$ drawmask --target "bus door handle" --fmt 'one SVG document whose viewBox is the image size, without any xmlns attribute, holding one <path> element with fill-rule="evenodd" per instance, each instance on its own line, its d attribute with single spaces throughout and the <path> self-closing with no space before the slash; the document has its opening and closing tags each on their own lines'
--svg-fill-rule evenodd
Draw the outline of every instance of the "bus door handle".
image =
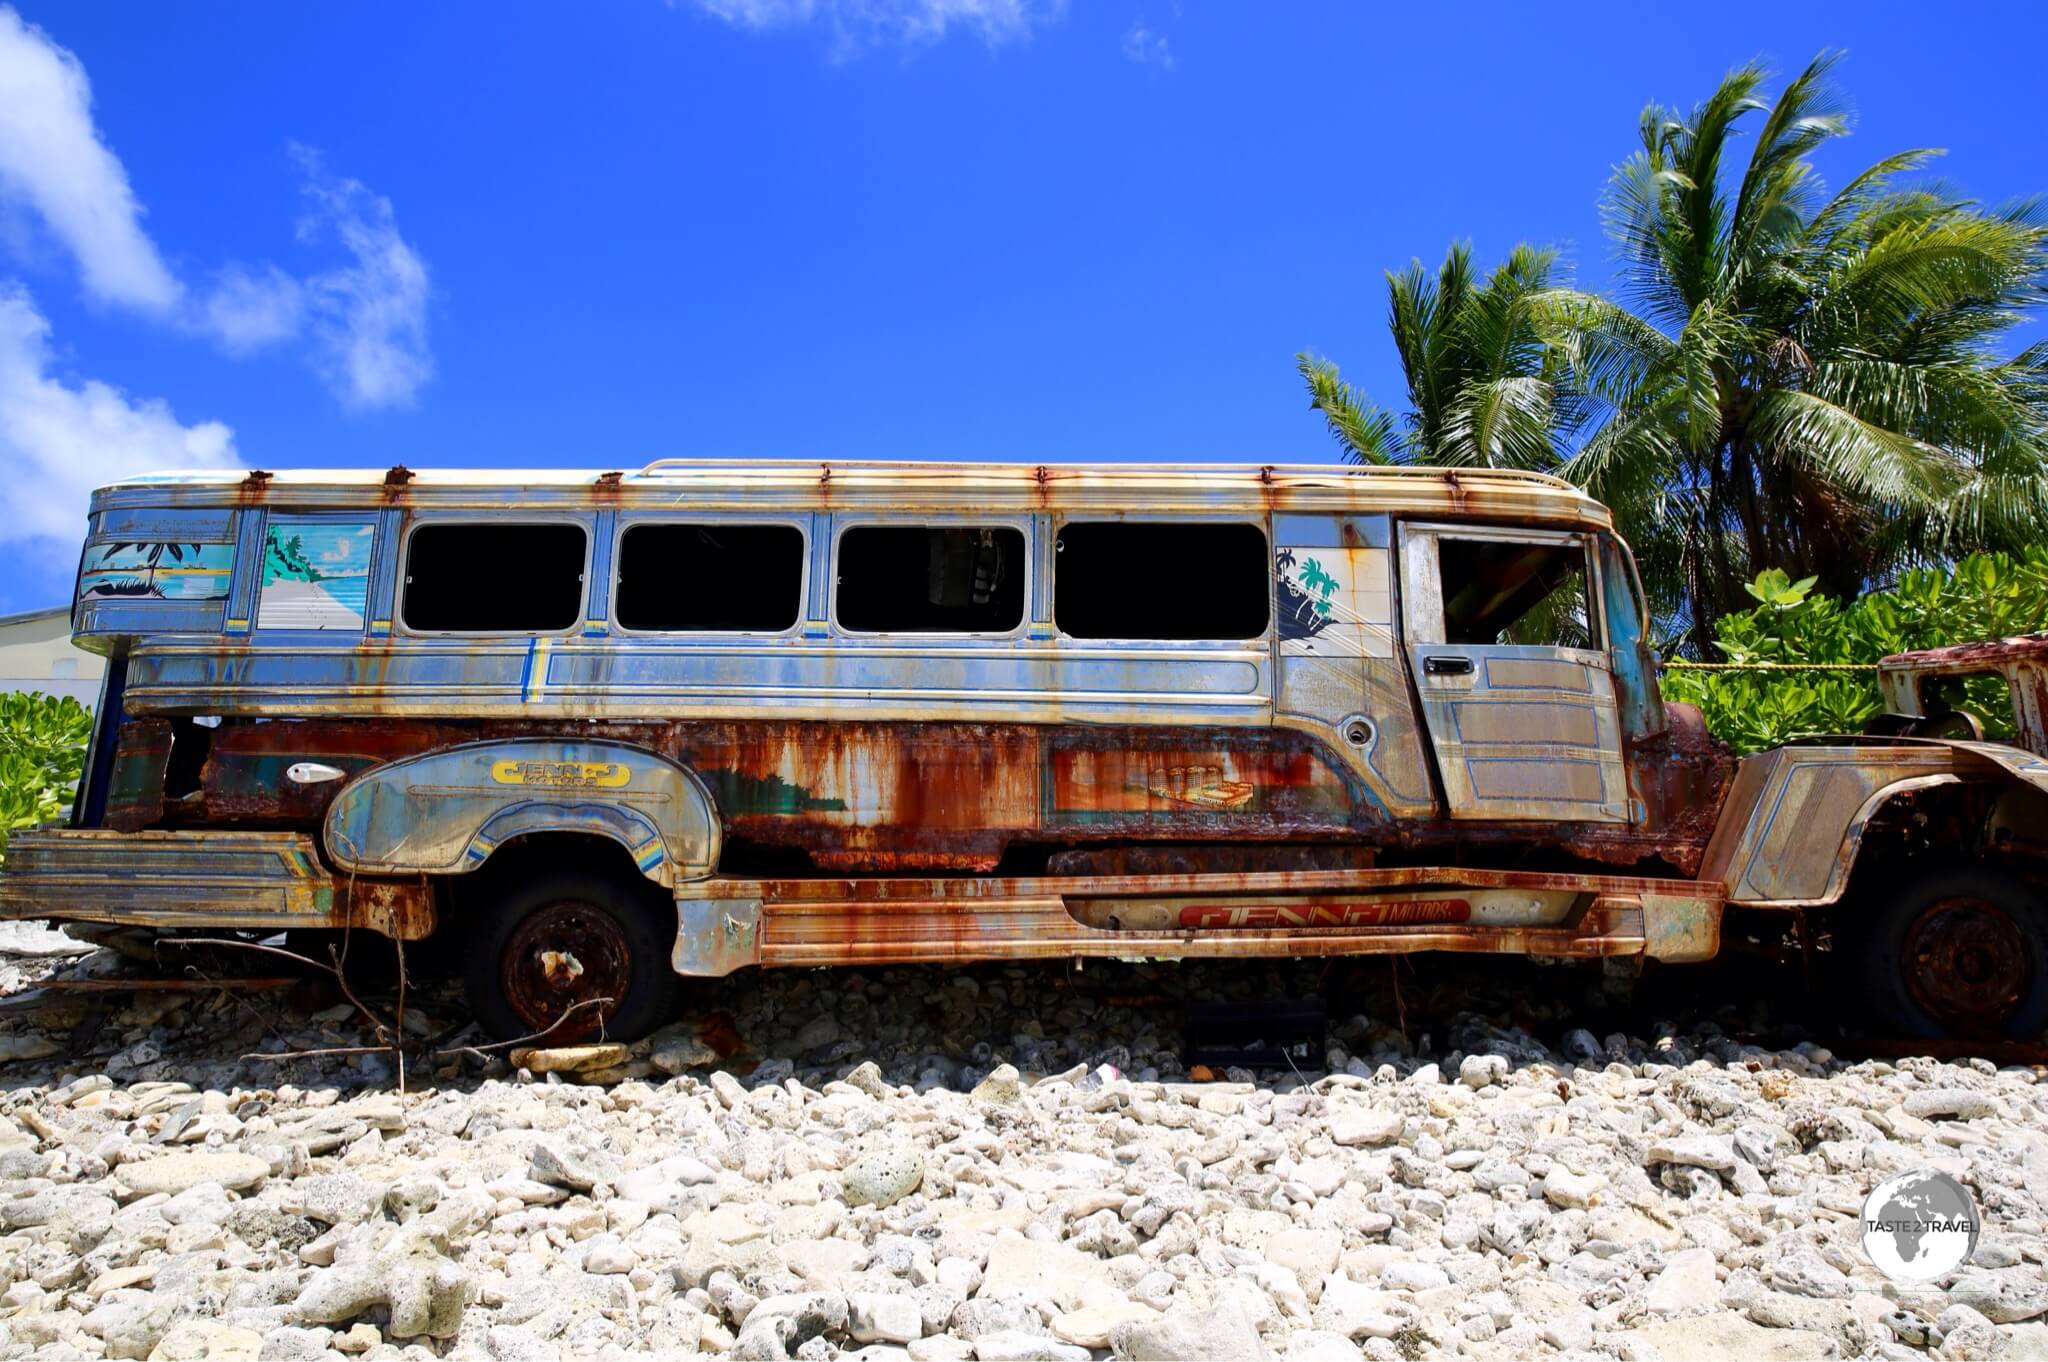
<svg viewBox="0 0 2048 1362">
<path fill-rule="evenodd" d="M 1427 675 L 1437 676 L 1470 675 L 1475 670 L 1471 658 L 1459 656 L 1429 656 L 1424 661 L 1424 670 Z"/>
</svg>

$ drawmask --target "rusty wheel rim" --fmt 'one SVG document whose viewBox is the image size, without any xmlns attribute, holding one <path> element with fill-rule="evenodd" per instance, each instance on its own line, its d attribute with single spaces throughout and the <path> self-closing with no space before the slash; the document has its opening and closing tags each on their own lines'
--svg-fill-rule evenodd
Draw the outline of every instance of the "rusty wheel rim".
<svg viewBox="0 0 2048 1362">
<path fill-rule="evenodd" d="M 623 1001 L 630 978 L 632 952 L 618 921 L 596 905 L 578 900 L 559 900 L 525 917 L 508 941 L 503 955 L 502 980 L 506 999 L 531 1032 L 545 1032 L 573 1008 L 577 1009 L 546 1037 L 549 1043 L 559 1043 L 595 1035 Z"/>
<path fill-rule="evenodd" d="M 2027 992 L 2032 966 L 2020 923 L 1993 902 L 1963 897 L 1938 900 L 1922 911 L 1909 926 L 1905 939 L 1902 964 L 1908 989 L 1915 1003 L 1941 1024 L 1964 1032 L 1995 1029 L 2015 1014 Z"/>
</svg>

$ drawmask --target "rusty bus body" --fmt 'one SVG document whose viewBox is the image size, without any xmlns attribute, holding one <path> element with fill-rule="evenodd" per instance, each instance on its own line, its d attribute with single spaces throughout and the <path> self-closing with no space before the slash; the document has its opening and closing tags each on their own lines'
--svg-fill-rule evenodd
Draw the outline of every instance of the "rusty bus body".
<svg viewBox="0 0 2048 1362">
<path fill-rule="evenodd" d="M 110 658 L 89 769 L 69 828 L 17 835 L 0 886 L 0 913 L 178 929 L 368 928 L 402 939 L 475 931 L 470 991 L 494 1027 L 537 1029 L 580 1001 L 629 1031 L 655 1012 L 618 1006 L 658 950 L 680 975 L 717 975 L 751 965 L 1467 950 L 1694 962 L 1715 954 L 1725 907 L 1808 909 L 1841 901 L 1863 840 L 1905 801 L 1949 786 L 1989 791 L 2006 850 L 2038 843 L 2042 745 L 1860 736 L 1733 761 L 1687 708 L 1659 700 L 1636 570 L 1605 509 L 1565 483 L 1528 473 L 1334 468 L 661 462 L 637 472 L 163 475 L 104 488 L 94 499 L 74 621 L 77 642 Z M 1910 685 L 1891 682 L 1903 727 L 1923 722 Z M 2039 670 L 2039 644 L 2019 644 L 2007 664 Z"/>
</svg>

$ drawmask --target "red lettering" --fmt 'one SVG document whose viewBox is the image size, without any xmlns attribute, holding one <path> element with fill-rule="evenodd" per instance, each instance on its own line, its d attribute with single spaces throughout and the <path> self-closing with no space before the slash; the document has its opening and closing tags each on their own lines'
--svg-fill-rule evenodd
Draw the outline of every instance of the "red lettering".
<svg viewBox="0 0 2048 1362">
<path fill-rule="evenodd" d="M 1234 928 L 1351 927 L 1451 924 L 1470 921 L 1470 902 L 1460 899 L 1371 901 L 1351 904 L 1292 904 L 1213 906 L 1192 905 L 1182 909 L 1178 921 L 1183 928 Z"/>
</svg>

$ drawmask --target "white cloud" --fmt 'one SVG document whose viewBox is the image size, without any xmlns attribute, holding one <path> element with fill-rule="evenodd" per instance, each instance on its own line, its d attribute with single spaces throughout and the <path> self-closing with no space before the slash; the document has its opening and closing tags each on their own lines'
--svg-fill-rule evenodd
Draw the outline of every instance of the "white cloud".
<svg viewBox="0 0 2048 1362">
<path fill-rule="evenodd" d="M 1152 66 L 1164 71 L 1172 71 L 1175 63 L 1166 37 L 1142 23 L 1134 23 L 1125 34 L 1122 41 L 1122 52 L 1126 58 L 1141 65 Z"/>
<path fill-rule="evenodd" d="M 331 176 L 315 150 L 293 147 L 305 174 L 304 191 L 309 211 L 298 226 L 301 241 L 318 242 L 332 236 L 353 256 L 353 264 L 308 277 L 303 283 L 304 303 L 318 350 L 317 366 L 333 391 L 348 405 L 367 408 L 409 404 L 434 371 L 426 324 L 431 281 L 426 263 L 398 232 L 391 203 L 356 180 Z"/>
<path fill-rule="evenodd" d="M 246 353 L 297 335 L 303 322 L 304 290 L 297 279 L 273 265 L 254 268 L 236 264 L 222 269 L 215 287 L 203 304 L 203 328 L 216 337 L 231 354 Z"/>
<path fill-rule="evenodd" d="M 990 48 L 1029 37 L 1034 27 L 1054 19 L 1063 11 L 1065 0 L 695 0 L 700 10 L 735 26 L 760 31 L 822 24 L 833 33 L 835 55 L 846 57 L 876 45 L 926 46 L 942 40 L 955 28 L 974 33 Z"/>
<path fill-rule="evenodd" d="M 183 291 L 141 226 L 142 208 L 135 199 L 122 164 L 100 138 L 91 115 L 91 88 L 79 60 L 9 8 L 0 7 L 0 193 L 27 205 L 78 262 L 87 292 L 98 299 L 157 313 L 169 313 L 179 302 Z"/>
<path fill-rule="evenodd" d="M 338 244 L 351 262 L 301 279 L 276 265 L 227 264 L 203 297 L 190 295 L 165 264 L 146 231 L 123 165 L 102 139 L 92 117 L 90 82 L 76 57 L 0 3 L 0 227 L 0 241 L 20 252 L 25 241 L 8 238 L 20 218 L 32 219 L 76 259 L 88 294 L 147 312 L 183 329 L 212 337 L 229 353 L 239 355 L 308 334 L 315 370 L 346 405 L 365 409 L 409 404 L 434 372 L 427 331 L 429 268 L 396 228 L 393 206 L 358 181 L 329 174 L 316 153 L 294 145 L 307 210 L 298 227 L 301 242 Z M 931 0 L 935 4 L 973 4 L 978 0 Z"/>
<path fill-rule="evenodd" d="M 7 514 L 0 518 L 0 543 L 43 539 L 74 546 L 80 539 L 91 490 L 142 471 L 234 466 L 237 462 L 232 430 L 216 420 L 184 426 L 163 400 L 135 400 L 106 383 L 86 379 L 73 384 L 52 373 L 48 323 L 19 284 L 0 284 L 0 469 L 8 489 Z"/>
</svg>

